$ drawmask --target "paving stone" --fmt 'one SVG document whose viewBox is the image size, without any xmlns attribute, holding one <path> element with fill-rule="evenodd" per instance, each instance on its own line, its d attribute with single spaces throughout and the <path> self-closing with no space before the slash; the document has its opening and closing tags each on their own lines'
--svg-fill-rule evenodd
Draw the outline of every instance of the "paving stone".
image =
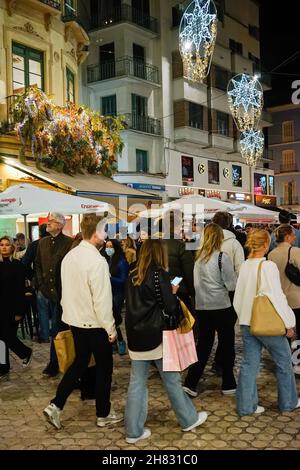
<svg viewBox="0 0 300 470">
<path fill-rule="evenodd" d="M 8 381 L 1 383 L 0 414 L 0 449 L 22 450 L 41 449 L 58 450 L 62 449 L 115 450 L 141 449 L 146 450 L 184 449 L 189 450 L 215 450 L 222 449 L 231 450 L 300 449 L 300 413 L 294 412 L 280 413 L 277 408 L 276 382 L 273 371 L 274 369 L 267 353 L 263 352 L 263 363 L 258 379 L 259 403 L 266 407 L 266 412 L 259 416 L 252 415 L 240 418 L 236 413 L 235 397 L 224 397 L 220 392 L 221 380 L 210 372 L 211 361 L 199 385 L 200 394 L 193 402 L 197 409 L 208 411 L 209 417 L 205 424 L 188 433 L 182 433 L 161 382 L 156 373 L 149 380 L 149 413 L 146 425 L 152 432 L 151 438 L 132 445 L 126 444 L 125 437 L 124 423 L 101 429 L 95 425 L 95 404 L 93 400 L 82 402 L 78 391 L 74 391 L 67 403 L 62 416 L 63 430 L 56 431 L 44 418 L 42 414 L 43 409 L 54 395 L 61 376 L 50 379 L 44 378 L 41 373 L 47 362 L 49 353 L 49 345 L 34 345 L 34 358 L 31 366 L 27 369 L 22 369 L 20 361 L 12 356 L 12 372 Z M 116 410 L 123 413 L 125 404 L 129 378 L 130 364 L 128 356 L 119 357 L 117 354 L 114 358 L 114 372 L 112 401 Z M 237 335 L 237 376 L 241 357 L 240 337 Z"/>
</svg>

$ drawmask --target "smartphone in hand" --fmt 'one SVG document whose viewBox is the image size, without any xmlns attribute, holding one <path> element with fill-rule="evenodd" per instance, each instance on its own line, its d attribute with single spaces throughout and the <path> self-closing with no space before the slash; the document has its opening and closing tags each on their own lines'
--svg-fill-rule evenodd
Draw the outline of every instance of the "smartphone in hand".
<svg viewBox="0 0 300 470">
<path fill-rule="evenodd" d="M 183 278 L 181 277 L 175 277 L 171 282 L 172 285 L 175 286 L 179 285 Z"/>
</svg>

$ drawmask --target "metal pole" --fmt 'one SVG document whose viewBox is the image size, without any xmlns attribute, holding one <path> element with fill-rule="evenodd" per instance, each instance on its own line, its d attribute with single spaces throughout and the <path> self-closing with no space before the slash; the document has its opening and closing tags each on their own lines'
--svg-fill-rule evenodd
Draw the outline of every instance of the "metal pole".
<svg viewBox="0 0 300 470">
<path fill-rule="evenodd" d="M 27 219 L 27 215 L 29 214 L 22 214 L 24 219 L 24 228 L 25 242 L 27 246 L 28 244 L 28 234 Z"/>
</svg>

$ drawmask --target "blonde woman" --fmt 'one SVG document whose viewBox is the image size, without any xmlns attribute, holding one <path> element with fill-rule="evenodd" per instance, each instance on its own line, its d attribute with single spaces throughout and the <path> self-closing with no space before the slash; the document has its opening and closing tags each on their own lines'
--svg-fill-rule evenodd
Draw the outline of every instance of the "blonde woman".
<svg viewBox="0 0 300 470">
<path fill-rule="evenodd" d="M 197 397 L 197 386 L 206 365 L 214 343 L 215 333 L 218 333 L 220 364 L 222 368 L 222 394 L 234 394 L 236 389 L 236 383 L 233 372 L 235 355 L 234 344 L 234 326 L 236 319 L 228 293 L 235 290 L 236 276 L 232 262 L 227 254 L 220 251 L 224 236 L 222 228 L 218 225 L 211 223 L 205 227 L 202 246 L 197 254 L 194 269 L 194 285 L 196 294 L 195 301 L 198 329 L 198 341 L 197 345 L 198 361 L 190 367 L 185 380 L 184 389 L 191 397 Z"/>
<path fill-rule="evenodd" d="M 178 288 L 172 287 L 167 269 L 167 255 L 161 240 L 148 240 L 143 241 L 136 268 L 130 274 L 126 295 L 126 311 L 125 322 L 129 353 L 131 360 L 131 374 L 125 413 L 125 420 L 127 437 L 126 442 L 133 444 L 140 440 L 150 437 L 151 431 L 144 427 L 147 417 L 148 398 L 147 381 L 151 362 L 154 361 L 162 379 L 174 412 L 183 431 L 190 431 L 205 422 L 207 418 L 207 412 L 198 413 L 190 400 L 183 390 L 181 384 L 181 377 L 179 373 L 162 371 L 162 312 L 161 303 L 163 304 L 165 313 L 171 315 L 178 315 L 178 302 L 175 294 Z M 159 301 L 155 283 L 159 286 Z"/>
<path fill-rule="evenodd" d="M 294 336 L 295 317 L 282 290 L 278 268 L 274 262 L 266 260 L 265 255 L 269 250 L 271 237 L 266 230 L 257 229 L 249 232 L 246 245 L 250 253 L 248 259 L 243 264 L 240 271 L 234 298 L 234 307 L 239 319 L 243 341 L 243 358 L 239 376 L 236 396 L 237 400 L 237 411 L 240 416 L 263 413 L 265 408 L 258 405 L 258 397 L 256 379 L 260 365 L 261 352 L 263 347 L 267 349 L 276 365 L 276 371 L 278 395 L 278 407 L 280 411 L 291 411 L 296 408 L 300 407 L 300 400 L 298 399 L 289 344 L 287 338 Z M 286 336 L 253 336 L 250 331 L 250 325 L 253 302 L 256 295 L 258 268 L 262 261 L 260 292 L 268 296 L 286 326 Z"/>
<path fill-rule="evenodd" d="M 125 255 L 126 260 L 129 266 L 134 263 L 135 263 L 136 259 L 136 251 L 134 241 L 131 237 L 127 236 L 127 238 L 121 241 L 121 245 Z"/>
</svg>

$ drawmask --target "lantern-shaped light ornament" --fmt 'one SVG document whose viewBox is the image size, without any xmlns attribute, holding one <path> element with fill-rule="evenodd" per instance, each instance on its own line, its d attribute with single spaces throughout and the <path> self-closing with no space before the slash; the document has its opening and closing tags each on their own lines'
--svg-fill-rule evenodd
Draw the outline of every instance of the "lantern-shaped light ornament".
<svg viewBox="0 0 300 470">
<path fill-rule="evenodd" d="M 209 72 L 212 57 L 217 34 L 217 11 L 213 0 L 193 0 L 186 9 L 181 20 L 179 32 L 179 48 L 183 63 L 183 72 L 185 77 L 192 81 L 198 81 L 202 82 Z"/>
<path fill-rule="evenodd" d="M 264 150 L 264 136 L 262 130 L 255 130 L 251 129 L 245 131 L 241 133 L 240 140 L 240 145 L 242 157 L 245 158 L 247 164 L 251 166 L 255 166 L 258 160 L 262 157 Z"/>
<path fill-rule="evenodd" d="M 259 80 L 255 77 L 245 74 L 238 74 L 229 81 L 227 92 L 229 106 L 238 129 L 242 132 L 251 129 L 257 129 L 263 107 L 263 90 Z"/>
</svg>

